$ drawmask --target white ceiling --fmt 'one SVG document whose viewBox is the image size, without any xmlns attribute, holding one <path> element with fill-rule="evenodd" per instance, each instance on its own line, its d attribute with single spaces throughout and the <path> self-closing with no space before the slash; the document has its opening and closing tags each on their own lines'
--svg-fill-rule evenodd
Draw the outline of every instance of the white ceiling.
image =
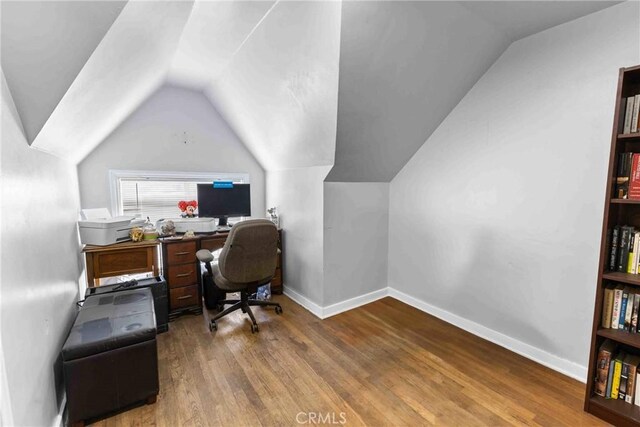
<svg viewBox="0 0 640 427">
<path fill-rule="evenodd" d="M 195 3 L 189 20 L 180 39 L 180 43 L 171 65 L 168 77 L 171 83 L 187 86 L 196 89 L 203 89 L 213 81 L 227 65 L 268 11 L 274 5 L 275 1 L 242 1 L 238 2 L 224 1 L 200 1 Z"/>
<path fill-rule="evenodd" d="M 206 92 L 218 110 L 234 129 L 263 167 L 269 170 L 334 164 L 337 109 L 340 30 L 340 2 L 278 2 L 269 12 L 226 68 L 208 88 Z"/>
<path fill-rule="evenodd" d="M 486 69 L 511 41 L 611 5 L 617 2 L 570 1 L 566 2 L 389 2 L 216 2 L 202 1 L 130 2 L 122 9 L 122 2 L 2 2 L 2 66 L 31 145 L 78 162 L 163 83 L 170 82 L 202 90 L 267 170 L 333 164 L 333 180 L 386 181 L 391 179 Z"/>
<path fill-rule="evenodd" d="M 2 1 L 0 5 L 1 11 L 1 56 L 2 68 L 11 91 L 14 102 L 21 117 L 26 136 L 32 142 L 96 47 L 103 38 L 125 5 L 126 1 L 71 2 L 37 1 L 31 2 Z"/>
<path fill-rule="evenodd" d="M 619 2 L 564 1 L 546 1 L 444 2 L 440 1 L 404 2 L 343 1 L 338 119 L 335 164 L 328 176 L 327 181 L 361 181 L 388 182 L 395 176 L 475 83 L 512 42 L 520 38 L 612 5 Z"/>
<path fill-rule="evenodd" d="M 473 85 L 510 44 L 506 35 L 455 2 L 429 2 L 343 2 L 338 117 L 335 165 L 327 177 L 328 181 L 361 181 L 386 182 L 390 181 Z"/>
<path fill-rule="evenodd" d="M 578 18 L 622 2 L 620 1 L 578 1 L 574 0 L 556 1 L 545 1 L 460 1 L 459 3 L 504 32 L 513 41 L 517 40 Z"/>
</svg>

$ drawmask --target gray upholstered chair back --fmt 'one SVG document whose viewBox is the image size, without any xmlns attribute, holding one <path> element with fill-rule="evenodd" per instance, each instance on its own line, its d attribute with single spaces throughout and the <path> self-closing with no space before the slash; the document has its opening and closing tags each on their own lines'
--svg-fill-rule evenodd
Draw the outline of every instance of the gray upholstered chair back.
<svg viewBox="0 0 640 427">
<path fill-rule="evenodd" d="M 254 219 L 240 222 L 233 226 L 221 252 L 218 263 L 220 272 L 224 278 L 232 282 L 241 283 L 268 282 L 273 276 L 276 268 L 277 258 L 278 231 L 273 222 L 265 219 Z"/>
</svg>

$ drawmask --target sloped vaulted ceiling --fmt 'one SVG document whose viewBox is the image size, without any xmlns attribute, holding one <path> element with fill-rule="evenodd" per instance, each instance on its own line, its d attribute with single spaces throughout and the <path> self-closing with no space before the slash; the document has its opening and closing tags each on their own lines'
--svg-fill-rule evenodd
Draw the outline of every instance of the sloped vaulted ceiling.
<svg viewBox="0 0 640 427">
<path fill-rule="evenodd" d="M 92 53 L 59 99 L 61 90 L 44 89 L 54 109 L 47 115 L 44 110 L 33 107 L 41 95 L 27 86 L 38 83 L 31 80 L 8 82 L 12 93 L 21 93 L 24 86 L 31 95 L 27 107 L 20 112 L 22 121 L 32 127 L 29 139 L 32 146 L 75 162 L 83 158 L 101 142 L 111 131 L 164 82 L 166 74 L 191 11 L 193 3 L 188 1 L 164 2 L 135 1 L 127 3 Z M 25 5 L 21 2 L 16 11 L 2 9 L 3 20 L 12 21 L 14 12 L 22 11 Z M 28 23 L 19 33 L 26 37 L 39 30 Z M 93 2 L 71 2 L 70 10 L 92 6 Z M 74 15 L 65 9 L 68 16 L 57 23 L 63 26 L 74 20 Z M 13 66 L 13 60 L 3 55 L 3 70 Z M 47 13 L 47 6 L 41 4 L 34 15 L 40 16 Z M 5 40 L 10 39 L 3 26 L 2 31 L 3 52 L 6 47 Z M 29 65 L 35 67 L 47 66 L 47 60 Z M 80 64 L 82 58 L 71 55 L 74 64 Z M 64 74 L 69 77 L 73 75 L 73 68 L 68 68 Z M 74 35 L 81 40 L 87 30 Z M 51 29 L 52 34 L 58 30 Z"/>
<path fill-rule="evenodd" d="M 2 67 L 31 145 L 77 162 L 82 159 L 164 82 L 168 81 L 203 91 L 266 170 L 273 170 L 334 164 L 328 181 L 390 181 L 466 93 L 513 40 L 618 3 L 581 1 L 555 2 L 478 2 L 246 1 L 166 1 L 98 2 L 92 1 L 2 2 Z"/>
<path fill-rule="evenodd" d="M 551 1 L 392 2 L 344 1 L 342 5 L 342 19 L 338 118 L 335 165 L 328 176 L 327 181 L 390 181 L 475 83 L 512 42 L 520 38 L 612 5 L 619 2 Z"/>
<path fill-rule="evenodd" d="M 1 5 L 1 18 L 0 25 L 2 37 L 1 52 L 2 67 L 15 104 L 20 115 L 27 140 L 33 141 L 86 62 L 125 6 L 126 1 L 66 2 L 40 1 L 29 2 L 3 1 Z"/>
<path fill-rule="evenodd" d="M 340 79 L 336 157 L 335 165 L 326 180 L 332 181 L 390 181 L 472 86 L 508 46 L 510 42 L 504 33 L 455 2 L 431 2 L 344 2 L 342 8 L 343 26 L 341 44 Z"/>
<path fill-rule="evenodd" d="M 206 93 L 265 169 L 272 170 L 333 164 L 335 149 L 335 135 L 337 112 L 340 30 L 340 2 L 277 2 L 262 19 L 222 73 L 209 86 Z"/>
</svg>

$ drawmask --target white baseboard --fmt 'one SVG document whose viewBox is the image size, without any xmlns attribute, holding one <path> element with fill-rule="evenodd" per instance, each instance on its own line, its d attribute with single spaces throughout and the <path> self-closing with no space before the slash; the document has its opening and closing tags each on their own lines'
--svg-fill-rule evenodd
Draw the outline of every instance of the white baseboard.
<svg viewBox="0 0 640 427">
<path fill-rule="evenodd" d="M 570 361 L 528 344 L 472 321 L 442 309 L 390 287 L 385 288 L 360 296 L 324 307 L 317 304 L 286 286 L 283 293 L 305 308 L 321 320 L 361 306 L 385 297 L 389 296 L 486 340 L 498 345 L 540 364 L 586 384 L 587 372 L 587 367 Z"/>
<path fill-rule="evenodd" d="M 59 412 L 54 419 L 52 423 L 52 427 L 64 427 L 64 419 L 63 421 L 64 412 L 66 408 L 66 393 L 65 393 L 62 399 L 62 401 L 60 405 Z"/>
<path fill-rule="evenodd" d="M 306 297 L 300 294 L 289 287 L 283 286 L 283 293 L 291 299 L 309 311 L 317 317 L 322 319 L 323 312 L 323 308 Z"/>
<path fill-rule="evenodd" d="M 416 298 L 390 287 L 388 289 L 388 295 L 398 300 L 473 334 L 547 367 L 584 383 L 586 382 L 587 374 L 587 367 L 567 360 L 525 343 L 479 324 L 434 306 Z"/>
<path fill-rule="evenodd" d="M 338 314 L 361 306 L 375 301 L 385 297 L 388 295 L 388 288 L 384 288 L 356 297 L 340 302 L 324 307 L 322 311 L 322 319 L 327 318 Z"/>
<path fill-rule="evenodd" d="M 380 289 L 366 294 L 343 301 L 324 307 L 320 306 L 301 294 L 285 286 L 283 289 L 283 293 L 290 298 L 319 318 L 324 319 L 361 306 L 385 297 L 388 295 L 387 288 Z"/>
</svg>

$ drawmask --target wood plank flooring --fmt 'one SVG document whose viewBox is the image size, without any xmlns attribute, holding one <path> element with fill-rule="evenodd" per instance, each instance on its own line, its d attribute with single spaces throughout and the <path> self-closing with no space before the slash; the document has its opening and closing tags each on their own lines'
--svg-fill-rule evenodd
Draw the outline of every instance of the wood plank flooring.
<svg viewBox="0 0 640 427">
<path fill-rule="evenodd" d="M 219 330 L 213 335 L 207 328 L 208 315 L 183 317 L 171 323 L 169 332 L 159 336 L 160 395 L 156 404 L 141 406 L 97 422 L 98 426 L 249 426 L 341 424 L 345 419 L 348 426 L 406 426 L 432 425 L 455 426 L 539 425 L 548 426 L 605 425 L 602 421 L 582 411 L 584 385 L 390 298 L 386 298 L 348 312 L 321 321 L 285 296 L 274 296 L 283 306 L 284 314 L 278 317 L 273 310 L 254 309 L 261 333 L 251 334 L 247 315 L 237 312 L 219 322 Z"/>
</svg>

